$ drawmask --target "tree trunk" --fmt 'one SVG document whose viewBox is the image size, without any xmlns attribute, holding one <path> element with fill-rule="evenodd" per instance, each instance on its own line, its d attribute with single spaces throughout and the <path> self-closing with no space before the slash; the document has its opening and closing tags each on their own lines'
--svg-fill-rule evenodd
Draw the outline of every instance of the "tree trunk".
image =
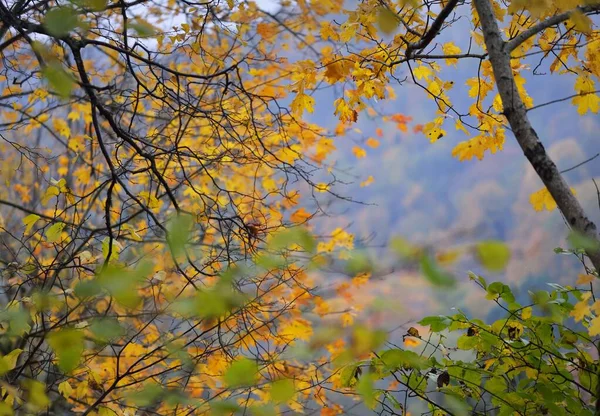
<svg viewBox="0 0 600 416">
<path fill-rule="evenodd" d="M 526 109 L 515 82 L 511 66 L 510 52 L 506 42 L 502 39 L 500 30 L 496 20 L 490 0 L 473 0 L 479 16 L 484 38 L 497 86 L 503 105 L 503 112 L 508 120 L 514 135 L 525 155 L 556 202 L 558 207 L 572 228 L 597 243 L 598 239 L 596 225 L 589 219 L 555 164 L 546 152 L 544 147 L 529 120 Z M 588 249 L 586 252 L 596 270 L 600 270 L 600 252 L 596 249 Z"/>
</svg>

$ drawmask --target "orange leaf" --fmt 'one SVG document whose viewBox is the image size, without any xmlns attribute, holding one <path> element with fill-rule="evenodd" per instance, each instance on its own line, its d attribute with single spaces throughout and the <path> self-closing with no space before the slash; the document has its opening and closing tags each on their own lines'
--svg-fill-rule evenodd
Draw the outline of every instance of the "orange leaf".
<svg viewBox="0 0 600 416">
<path fill-rule="evenodd" d="M 304 209 L 306 208 L 301 208 L 296 211 L 290 216 L 290 220 L 295 223 L 303 223 L 307 221 L 307 220 L 313 215 Z"/>
<path fill-rule="evenodd" d="M 368 138 L 366 142 L 366 145 L 372 148 L 376 148 L 379 147 L 380 144 L 379 141 L 373 138 Z"/>
</svg>

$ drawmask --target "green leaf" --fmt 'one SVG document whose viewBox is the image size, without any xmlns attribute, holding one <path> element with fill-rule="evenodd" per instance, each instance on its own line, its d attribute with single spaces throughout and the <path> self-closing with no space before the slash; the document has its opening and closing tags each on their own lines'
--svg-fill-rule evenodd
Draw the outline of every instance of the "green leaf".
<svg viewBox="0 0 600 416">
<path fill-rule="evenodd" d="M 233 402 L 229 401 L 211 401 L 210 404 L 210 416 L 230 416 L 243 409 L 240 406 Z"/>
<path fill-rule="evenodd" d="M 163 388 L 159 384 L 153 383 L 148 383 L 140 390 L 130 395 L 130 400 L 134 403 L 139 407 L 144 407 L 152 405 L 160 400 L 164 392 Z"/>
<path fill-rule="evenodd" d="M 346 263 L 345 270 L 348 275 L 353 276 L 365 273 L 371 272 L 373 268 L 372 262 L 368 255 L 364 252 L 357 251 L 353 251 L 348 259 Z"/>
<path fill-rule="evenodd" d="M 443 287 L 451 287 L 455 285 L 455 278 L 450 273 L 446 272 L 438 267 L 432 259 L 429 256 L 425 255 L 421 257 L 421 262 L 420 262 L 422 271 L 425 276 L 433 285 Z"/>
<path fill-rule="evenodd" d="M 390 242 L 390 246 L 391 250 L 395 252 L 398 256 L 404 259 L 415 259 L 419 254 L 421 250 L 417 247 L 411 244 L 406 240 L 400 237 L 394 237 Z"/>
<path fill-rule="evenodd" d="M 73 89 L 75 84 L 74 80 L 69 73 L 67 73 L 59 63 L 51 63 L 42 69 L 42 74 L 53 91 L 57 93 L 63 99 L 69 98 Z"/>
<path fill-rule="evenodd" d="M 69 34 L 73 30 L 79 26 L 79 20 L 76 11 L 70 7 L 55 7 L 47 12 L 44 18 L 44 26 L 50 34 L 56 37 L 63 37 Z"/>
<path fill-rule="evenodd" d="M 256 362 L 246 358 L 239 358 L 231 364 L 231 365 L 224 375 L 224 381 L 227 386 L 231 388 L 246 387 L 252 386 L 256 383 L 259 370 Z"/>
<path fill-rule="evenodd" d="M 356 387 L 356 391 L 360 394 L 366 407 L 370 409 L 374 409 L 377 403 L 376 398 L 377 394 L 377 390 L 375 390 L 374 385 L 372 378 L 370 374 L 366 374 L 359 379 Z"/>
<path fill-rule="evenodd" d="M 439 332 L 449 327 L 452 322 L 450 318 L 441 315 L 439 316 L 433 316 L 427 317 L 418 322 L 421 325 L 426 326 L 430 326 L 430 330 L 433 332 Z"/>
<path fill-rule="evenodd" d="M 111 257 L 110 260 L 113 261 L 117 261 L 119 258 L 119 252 L 121 248 L 120 244 L 117 241 L 113 240 L 112 243 Z M 105 237 L 102 242 L 102 252 L 103 256 L 105 259 L 108 257 L 109 251 L 110 238 L 109 237 Z"/>
<path fill-rule="evenodd" d="M 184 253 L 185 246 L 188 242 L 191 228 L 193 223 L 193 219 L 191 215 L 183 214 L 178 214 L 170 219 L 168 227 L 168 235 L 167 239 L 169 246 L 176 258 Z"/>
<path fill-rule="evenodd" d="M 101 285 L 94 279 L 92 280 L 85 280 L 78 283 L 75 287 L 74 292 L 76 296 L 82 299 L 95 296 L 101 293 L 102 289 Z"/>
<path fill-rule="evenodd" d="M 479 282 L 484 289 L 487 289 L 487 283 L 485 279 L 481 276 L 479 276 L 472 272 L 470 272 L 468 273 L 470 280 L 475 280 Z"/>
<path fill-rule="evenodd" d="M 387 391 L 384 391 L 384 394 L 387 400 L 389 400 L 394 408 L 402 410 L 404 409 L 404 407 L 396 398 L 393 394 Z M 404 412 L 400 413 L 403 414 L 403 413 Z"/>
<path fill-rule="evenodd" d="M 381 360 L 390 371 L 395 371 L 400 368 L 409 369 L 416 369 L 420 370 L 426 368 L 428 365 L 427 359 L 411 351 L 399 349 L 390 349 L 380 354 Z"/>
<path fill-rule="evenodd" d="M 467 416 L 471 414 L 471 408 L 465 400 L 465 399 L 459 397 L 452 394 L 448 394 L 445 396 L 446 400 L 446 405 L 452 412 L 451 414 L 455 416 Z"/>
<path fill-rule="evenodd" d="M 510 305 L 514 303 L 515 299 L 514 295 L 511 290 L 510 287 L 500 282 L 492 282 L 487 288 L 487 293 L 486 298 L 490 300 L 500 298 L 507 302 Z M 515 308 L 518 309 L 521 307 L 519 305 L 515 305 Z"/>
<path fill-rule="evenodd" d="M 510 249 L 504 242 L 500 241 L 489 240 L 478 243 L 475 248 L 477 257 L 482 266 L 492 272 L 496 272 L 504 270 L 510 259 L 511 255 Z"/>
<path fill-rule="evenodd" d="M 12 416 L 14 415 L 12 406 L 5 402 L 0 402 L 0 416 Z"/>
<path fill-rule="evenodd" d="M 140 300 L 138 292 L 138 287 L 145 277 L 149 276 L 153 267 L 151 263 L 143 262 L 138 265 L 136 269 L 132 270 L 110 264 L 101 271 L 96 280 L 101 287 L 110 292 L 117 302 L 127 307 L 132 308 L 136 307 Z"/>
<path fill-rule="evenodd" d="M 139 37 L 145 38 L 154 36 L 158 33 L 155 27 L 149 23 L 143 20 L 138 20 L 128 25 L 136 31 Z"/>
<path fill-rule="evenodd" d="M 492 376 L 485 384 L 485 389 L 491 393 L 497 395 L 502 396 L 506 389 L 506 382 L 504 378 L 500 376 Z"/>
<path fill-rule="evenodd" d="M 252 416 L 277 416 L 281 414 L 272 404 L 268 403 L 269 404 L 256 404 L 248 407 Z"/>
<path fill-rule="evenodd" d="M 300 245 L 306 252 L 314 253 L 316 249 L 316 242 L 308 230 L 303 227 L 293 227 L 284 229 L 277 232 L 273 235 L 268 244 L 267 249 L 269 251 L 281 251 L 289 248 L 294 245 Z"/>
<path fill-rule="evenodd" d="M 124 328 L 120 325 L 117 319 L 113 318 L 97 318 L 92 321 L 89 328 L 92 333 L 99 342 L 105 343 L 118 338 L 122 336 L 125 332 Z"/>
<path fill-rule="evenodd" d="M 254 261 L 256 265 L 266 270 L 276 270 L 281 268 L 286 265 L 286 260 L 284 256 L 278 255 L 268 255 L 263 253 L 258 255 Z"/>
<path fill-rule="evenodd" d="M 572 247 L 576 249 L 580 249 L 588 251 L 593 251 L 600 250 L 600 242 L 597 240 L 589 237 L 577 231 L 573 230 L 568 236 L 568 240 Z"/>
<path fill-rule="evenodd" d="M 81 2 L 83 6 L 88 8 L 93 11 L 102 11 L 106 9 L 107 4 L 107 0 L 84 0 Z"/>
<path fill-rule="evenodd" d="M 463 350 L 472 350 L 479 342 L 479 338 L 476 336 L 472 336 L 470 337 L 466 335 L 461 335 L 457 340 L 457 348 Z"/>
<path fill-rule="evenodd" d="M 46 339 L 58 358 L 58 365 L 61 370 L 66 373 L 69 373 L 77 367 L 80 361 L 84 348 L 84 335 L 82 331 L 70 328 L 52 332 L 51 332 Z"/>
<path fill-rule="evenodd" d="M 8 325 L 7 335 L 12 336 L 21 336 L 28 332 L 31 328 L 29 324 L 30 320 L 30 312 L 19 306 L 0 312 L 0 327 L 6 328 Z"/>
<path fill-rule="evenodd" d="M 350 387 L 355 386 L 357 382 L 360 375 L 362 371 L 358 365 L 354 364 L 355 365 L 350 365 L 343 367 L 340 373 L 340 382 L 343 387 Z"/>
<path fill-rule="evenodd" d="M 284 403 L 290 400 L 294 396 L 295 392 L 295 388 L 293 380 L 289 379 L 280 379 L 272 383 L 270 393 L 271 398 L 277 403 Z"/>
<path fill-rule="evenodd" d="M 47 241 L 47 242 L 51 243 L 55 242 L 59 239 L 64 228 L 66 224 L 61 222 L 57 222 L 52 225 L 46 230 L 45 234 Z"/>
</svg>

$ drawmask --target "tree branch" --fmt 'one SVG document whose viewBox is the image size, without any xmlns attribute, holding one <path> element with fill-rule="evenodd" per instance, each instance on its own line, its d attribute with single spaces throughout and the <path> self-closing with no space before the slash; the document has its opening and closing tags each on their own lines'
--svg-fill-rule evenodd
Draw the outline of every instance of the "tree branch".
<svg viewBox="0 0 600 416">
<path fill-rule="evenodd" d="M 406 50 L 406 56 L 409 60 L 413 52 L 421 50 L 427 47 L 438 34 L 443 24 L 447 18 L 457 5 L 460 0 L 450 0 L 446 5 L 440 12 L 425 35 L 417 42 L 408 44 Z"/>
<path fill-rule="evenodd" d="M 510 53 L 520 45 L 531 37 L 548 28 L 568 20 L 572 13 L 578 10 L 583 13 L 600 12 L 600 4 L 595 5 L 591 5 L 577 8 L 570 11 L 559 14 L 542 21 L 517 35 L 516 37 L 506 42 L 504 48 L 506 52 Z"/>
<path fill-rule="evenodd" d="M 556 202 L 560 210 L 572 228 L 598 243 L 598 238 L 595 224 L 589 219 L 555 164 L 549 156 L 529 120 L 526 109 L 517 87 L 511 66 L 510 53 L 503 39 L 489 0 L 474 0 L 474 4 L 479 16 L 485 42 L 503 106 L 503 112 L 509 122 L 516 139 L 530 163 Z M 586 252 L 596 270 L 600 270 L 600 252 L 596 249 Z"/>
</svg>

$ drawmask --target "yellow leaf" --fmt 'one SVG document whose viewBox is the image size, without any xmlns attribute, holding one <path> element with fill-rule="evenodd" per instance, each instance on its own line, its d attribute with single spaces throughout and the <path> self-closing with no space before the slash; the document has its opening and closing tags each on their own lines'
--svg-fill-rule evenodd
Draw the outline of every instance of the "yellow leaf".
<svg viewBox="0 0 600 416">
<path fill-rule="evenodd" d="M 341 315 L 342 326 L 345 327 L 351 326 L 354 322 L 354 318 L 352 314 L 350 312 L 346 312 Z"/>
<path fill-rule="evenodd" d="M 436 254 L 436 259 L 440 264 L 445 265 L 450 265 L 456 262 L 460 257 L 462 253 L 463 252 L 459 249 L 454 249 Z"/>
<path fill-rule="evenodd" d="M 572 103 L 578 107 L 578 113 L 582 115 L 588 112 L 598 113 L 600 109 L 600 98 L 595 92 L 595 83 L 591 77 L 587 74 L 583 73 L 578 76 L 575 83 L 574 88 L 578 95 L 572 99 Z"/>
<path fill-rule="evenodd" d="M 373 183 L 374 181 L 374 177 L 371 175 L 369 175 L 369 176 L 366 180 L 361 182 L 360 185 L 360 187 L 366 187 Z"/>
<path fill-rule="evenodd" d="M 532 315 L 532 309 L 531 307 L 527 307 L 523 309 L 521 313 L 521 318 L 524 319 L 529 319 Z"/>
<path fill-rule="evenodd" d="M 58 390 L 61 395 L 66 398 L 69 398 L 70 396 L 73 392 L 74 391 L 72 387 L 66 379 L 65 381 L 61 382 L 58 387 Z"/>
<path fill-rule="evenodd" d="M 296 319 L 282 324 L 280 328 L 279 335 L 282 339 L 283 342 L 292 342 L 298 340 L 309 340 L 313 332 L 312 325 L 309 321 L 301 318 Z"/>
<path fill-rule="evenodd" d="M 410 337 L 405 337 L 404 342 L 405 346 L 408 347 L 416 347 L 420 345 L 421 341 L 418 339 L 417 339 Z"/>
<path fill-rule="evenodd" d="M 314 98 L 303 93 L 298 93 L 292 102 L 291 105 L 292 112 L 296 115 L 301 116 L 306 109 L 309 113 L 313 113 L 314 109 L 314 105 L 315 101 Z"/>
<path fill-rule="evenodd" d="M 428 85 L 428 89 L 431 94 L 437 97 L 441 94 L 442 91 L 440 86 L 438 82 L 434 81 L 433 81 Z"/>
<path fill-rule="evenodd" d="M 2 373 L 7 372 L 14 369 L 17 363 L 17 362 L 19 355 L 24 351 L 21 349 L 17 348 L 9 353 L 0 358 L 0 359 L 3 363 L 2 368 Z"/>
<path fill-rule="evenodd" d="M 412 70 L 414 77 L 420 80 L 427 79 L 434 74 L 433 73 L 432 71 L 428 66 L 424 65 L 419 65 L 419 66 Z"/>
<path fill-rule="evenodd" d="M 576 284 L 581 285 L 590 283 L 595 280 L 598 279 L 594 276 L 589 274 L 579 274 L 578 277 Z"/>
<path fill-rule="evenodd" d="M 366 157 L 366 155 L 367 155 L 365 150 L 357 146 L 354 146 L 352 149 L 353 154 L 359 159 Z"/>
<path fill-rule="evenodd" d="M 461 49 L 452 42 L 448 42 L 448 43 L 443 44 L 442 49 L 445 55 L 457 55 L 461 53 Z M 450 59 L 446 59 L 446 64 L 449 65 L 455 65 L 458 61 L 458 59 L 454 58 L 448 58 Z"/>
<path fill-rule="evenodd" d="M 485 361 L 485 365 L 484 370 L 488 370 L 496 361 L 496 359 L 489 359 Z"/>
<path fill-rule="evenodd" d="M 328 191 L 329 189 L 329 185 L 325 183 L 317 183 L 319 184 L 315 184 L 315 190 L 318 192 L 324 193 Z"/>
<path fill-rule="evenodd" d="M 597 94 L 588 92 L 589 93 L 579 93 L 583 95 L 576 96 L 572 100 L 573 104 L 577 106 L 579 115 L 583 115 L 589 112 L 596 113 L 600 110 L 600 98 Z"/>
<path fill-rule="evenodd" d="M 46 191 L 42 197 L 41 200 L 42 204 L 45 205 L 47 204 L 49 200 L 55 196 L 59 196 L 60 192 L 59 188 L 55 186 L 50 186 Z"/>
<path fill-rule="evenodd" d="M 599 334 L 600 334 L 600 317 L 595 317 L 590 321 L 590 325 L 588 329 L 589 335 L 591 336 L 595 336 Z"/>
<path fill-rule="evenodd" d="M 585 316 L 590 314 L 590 306 L 588 300 L 591 295 L 590 293 L 583 294 L 582 300 L 575 304 L 573 309 L 570 314 L 575 320 L 577 322 L 581 321 Z"/>
<path fill-rule="evenodd" d="M 30 231 L 33 226 L 40 218 L 40 216 L 35 214 L 31 214 L 27 216 L 22 220 L 23 223 L 26 227 L 24 233 L 25 235 L 29 234 Z"/>
<path fill-rule="evenodd" d="M 272 24 L 264 23 L 260 22 L 257 26 L 256 30 L 259 35 L 261 35 L 262 38 L 266 40 L 270 40 L 274 38 L 277 34 L 278 30 L 278 27 Z"/>
<path fill-rule="evenodd" d="M 541 211 L 545 209 L 549 211 L 556 209 L 557 205 L 547 188 L 544 187 L 538 191 L 530 195 L 530 202 L 533 207 L 536 211 Z M 571 187 L 571 192 L 576 196 L 576 191 Z"/>
</svg>

